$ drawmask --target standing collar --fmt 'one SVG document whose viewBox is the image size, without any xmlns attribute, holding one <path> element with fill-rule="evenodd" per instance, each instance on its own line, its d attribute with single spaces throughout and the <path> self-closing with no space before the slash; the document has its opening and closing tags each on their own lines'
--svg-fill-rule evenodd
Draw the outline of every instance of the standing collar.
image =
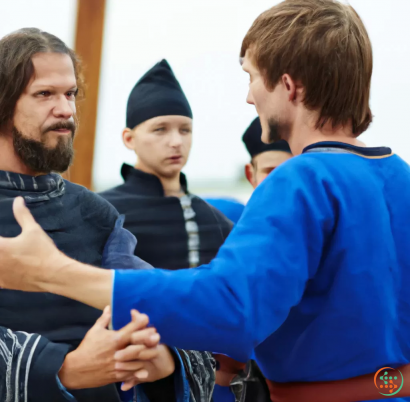
<svg viewBox="0 0 410 402">
<path fill-rule="evenodd" d="M 65 191 L 65 184 L 63 178 L 59 175 L 55 173 L 51 173 L 46 175 L 37 176 L 33 176 L 0 170 L 0 192 L 5 190 L 13 192 L 14 190 L 16 192 L 16 196 L 20 195 L 24 196 L 27 202 L 34 202 L 45 201 L 63 195 Z"/>
<path fill-rule="evenodd" d="M 164 191 L 162 184 L 160 180 L 157 176 L 144 172 L 129 165 L 124 163 L 121 169 L 121 174 L 125 182 L 131 184 L 139 194 L 155 196 L 163 197 L 165 196 Z M 188 189 L 186 177 L 181 171 L 180 176 L 180 183 L 182 188 L 185 193 L 188 193 Z"/>
<path fill-rule="evenodd" d="M 392 150 L 387 147 L 361 147 L 341 142 L 326 141 L 312 144 L 304 148 L 303 153 L 317 152 L 330 153 L 352 153 L 357 154 L 364 157 L 373 158 L 377 158 L 386 157 L 392 155 Z"/>
</svg>

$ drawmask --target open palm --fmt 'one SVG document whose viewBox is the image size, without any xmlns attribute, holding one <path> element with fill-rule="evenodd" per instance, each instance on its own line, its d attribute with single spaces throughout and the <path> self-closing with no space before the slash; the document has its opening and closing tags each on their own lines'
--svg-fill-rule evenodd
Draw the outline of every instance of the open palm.
<svg viewBox="0 0 410 402">
<path fill-rule="evenodd" d="M 0 287 L 16 290 L 39 292 L 43 290 L 41 285 L 47 275 L 58 274 L 52 270 L 54 260 L 61 259 L 62 254 L 56 247 L 51 239 L 36 222 L 30 212 L 25 205 L 23 198 L 19 197 L 14 200 L 13 207 L 13 212 L 16 219 L 22 229 L 22 233 L 18 236 L 14 238 L 6 238 L 0 237 Z"/>
</svg>

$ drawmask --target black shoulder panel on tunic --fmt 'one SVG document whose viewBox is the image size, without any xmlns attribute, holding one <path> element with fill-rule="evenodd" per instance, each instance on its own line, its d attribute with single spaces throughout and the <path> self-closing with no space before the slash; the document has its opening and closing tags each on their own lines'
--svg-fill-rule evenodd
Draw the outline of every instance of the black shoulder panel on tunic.
<svg viewBox="0 0 410 402">
<path fill-rule="evenodd" d="M 103 249 L 119 214 L 110 204 L 99 196 L 82 187 L 65 181 L 65 192 L 60 196 L 52 198 L 46 201 L 27 203 L 28 207 L 36 220 L 54 241 L 59 249 L 69 256 L 79 261 L 100 267 Z M 65 342 L 75 346 L 82 340 L 85 334 L 94 323 L 100 314 L 98 310 L 67 298 L 46 293 L 28 293 L 6 290 L 1 290 L 0 295 L 0 325 L 11 329 L 42 334 L 52 341 Z M 0 236 L 13 237 L 19 234 L 21 230 L 14 218 L 12 212 L 12 203 L 15 196 L 28 194 L 23 191 L 16 191 L 6 194 L 0 187 Z"/>
<path fill-rule="evenodd" d="M 141 195 L 135 194 L 128 183 L 125 184 L 107 192 L 101 193 L 101 196 L 112 203 L 119 213 L 125 215 L 125 220 L 124 227 L 136 236 L 137 240 L 137 245 L 135 254 L 142 259 L 157 268 L 175 269 L 189 267 L 187 246 L 188 240 L 188 236 L 185 229 L 185 222 L 182 209 L 179 200 L 174 197 L 168 197 L 148 195 Z"/>
<path fill-rule="evenodd" d="M 137 240 L 136 255 L 157 268 L 178 269 L 189 267 L 188 252 L 188 239 L 183 212 L 179 199 L 175 197 L 167 197 L 151 194 L 144 194 L 144 190 L 137 187 L 131 182 L 125 182 L 124 184 L 100 194 L 120 212 L 126 216 L 124 227 L 136 236 Z M 232 228 L 232 224 L 224 215 L 200 198 L 193 196 L 192 207 L 196 215 L 195 219 L 198 225 L 200 241 L 200 264 L 206 264 L 212 260 Z"/>
</svg>

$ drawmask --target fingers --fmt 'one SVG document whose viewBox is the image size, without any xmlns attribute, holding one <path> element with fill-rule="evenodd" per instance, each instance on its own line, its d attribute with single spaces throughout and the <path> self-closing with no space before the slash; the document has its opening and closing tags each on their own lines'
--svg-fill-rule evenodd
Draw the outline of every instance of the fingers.
<svg viewBox="0 0 410 402">
<path fill-rule="evenodd" d="M 135 373 L 135 377 L 139 380 L 142 381 L 148 379 L 149 373 L 146 369 L 141 369 Z"/>
<path fill-rule="evenodd" d="M 131 343 L 135 345 L 144 345 L 148 347 L 153 347 L 159 344 L 160 339 L 160 335 L 157 333 L 155 328 L 149 328 L 147 329 L 134 332 L 131 336 Z"/>
<path fill-rule="evenodd" d="M 132 320 L 130 323 L 118 331 L 117 331 L 120 338 L 124 337 L 126 339 L 131 336 L 132 333 L 147 327 L 149 320 L 147 315 L 138 313 L 136 314 L 132 312 L 131 311 Z"/>
<path fill-rule="evenodd" d="M 146 348 L 142 350 L 139 354 L 139 360 L 145 361 L 149 361 L 154 359 L 158 357 L 160 353 L 160 351 L 158 347 L 153 347 L 155 348 Z"/>
<path fill-rule="evenodd" d="M 126 348 L 115 353 L 114 358 L 117 362 L 128 362 L 136 360 L 140 360 L 144 361 L 151 360 L 155 358 L 159 355 L 159 351 L 157 347 L 148 349 L 145 345 L 131 345 Z"/>
<path fill-rule="evenodd" d="M 131 389 L 135 386 L 139 384 L 139 381 L 134 378 L 131 380 L 127 381 L 122 384 L 121 389 L 123 391 L 127 391 Z"/>
<path fill-rule="evenodd" d="M 122 384 L 121 389 L 123 391 L 127 391 L 147 379 L 149 375 L 148 371 L 144 369 L 141 370 L 135 373 L 135 378 L 131 380 L 127 381 Z"/>
<path fill-rule="evenodd" d="M 139 360 L 139 355 L 146 347 L 143 345 L 130 345 L 124 349 L 116 352 L 114 356 L 114 359 L 119 362 L 127 362 L 135 360 Z"/>
<path fill-rule="evenodd" d="M 132 310 L 131 311 L 131 315 L 132 321 L 138 321 L 138 318 L 142 315 L 144 315 L 140 313 L 136 310 L 134 309 Z"/>
<path fill-rule="evenodd" d="M 123 371 L 116 371 L 115 376 L 116 381 L 114 382 L 122 382 L 135 381 L 135 372 Z"/>
<path fill-rule="evenodd" d="M 33 227 L 37 227 L 37 224 L 33 217 L 31 213 L 25 205 L 24 199 L 21 197 L 16 197 L 13 203 L 13 212 L 16 220 L 21 227 L 23 231 L 26 230 L 33 228 Z"/>
<path fill-rule="evenodd" d="M 128 371 L 135 372 L 145 367 L 143 366 L 148 363 L 141 361 L 133 361 L 131 362 L 119 362 L 115 363 L 115 369 L 121 371 Z"/>
<path fill-rule="evenodd" d="M 97 320 L 94 326 L 100 328 L 105 329 L 109 326 L 111 319 L 111 310 L 110 306 L 106 306 L 102 314 Z"/>
</svg>

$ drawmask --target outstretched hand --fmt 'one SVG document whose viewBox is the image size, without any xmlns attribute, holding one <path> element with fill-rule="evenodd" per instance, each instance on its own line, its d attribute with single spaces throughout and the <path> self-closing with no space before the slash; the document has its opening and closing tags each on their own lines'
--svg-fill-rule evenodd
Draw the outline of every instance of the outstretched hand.
<svg viewBox="0 0 410 402">
<path fill-rule="evenodd" d="M 22 233 L 18 236 L 14 238 L 6 238 L 0 237 L 0 287 L 16 290 L 39 292 L 43 290 L 41 286 L 48 276 L 53 274 L 53 266 L 59 266 L 53 262 L 59 260 L 61 265 L 61 260 L 67 257 L 57 249 L 50 237 L 39 226 L 26 206 L 22 197 L 18 197 L 14 200 L 13 207 L 13 211 L 15 218 L 22 229 Z"/>
</svg>

